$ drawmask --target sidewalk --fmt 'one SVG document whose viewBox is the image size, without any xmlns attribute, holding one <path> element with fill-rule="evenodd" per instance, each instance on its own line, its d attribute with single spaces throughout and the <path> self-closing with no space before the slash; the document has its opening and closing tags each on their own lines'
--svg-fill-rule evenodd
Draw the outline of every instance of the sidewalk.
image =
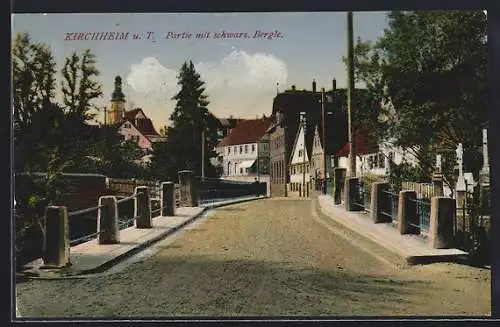
<svg viewBox="0 0 500 327">
<path fill-rule="evenodd" d="M 61 269 L 45 269 L 41 268 L 43 264 L 41 259 L 36 260 L 28 264 L 25 271 L 31 278 L 48 279 L 55 279 L 102 272 L 112 267 L 113 265 L 181 229 L 199 217 L 207 210 L 227 205 L 266 198 L 265 197 L 248 197 L 210 203 L 197 207 L 180 207 L 176 209 L 176 216 L 159 216 L 153 218 L 153 227 L 149 229 L 139 229 L 132 227 L 120 230 L 120 243 L 107 245 L 99 245 L 96 239 L 74 246 L 70 248 L 70 258 L 71 266 Z"/>
<path fill-rule="evenodd" d="M 428 245 L 427 240 L 417 235 L 401 235 L 398 230 L 389 223 L 373 223 L 371 219 L 368 215 L 358 212 L 350 212 L 346 211 L 343 205 L 335 205 L 332 197 L 328 195 L 319 195 L 317 198 L 321 212 L 342 225 L 360 234 L 390 251 L 402 257 L 410 264 L 419 264 L 437 262 L 446 262 L 458 260 L 462 260 L 467 257 L 467 253 L 457 249 L 433 249 Z"/>
</svg>

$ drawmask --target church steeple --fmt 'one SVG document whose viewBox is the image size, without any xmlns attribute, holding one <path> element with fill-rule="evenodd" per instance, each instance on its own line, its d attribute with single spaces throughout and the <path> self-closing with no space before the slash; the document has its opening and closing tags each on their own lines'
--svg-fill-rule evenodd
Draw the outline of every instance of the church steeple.
<svg viewBox="0 0 500 327">
<path fill-rule="evenodd" d="M 125 96 L 122 91 L 122 80 L 120 76 L 116 76 L 114 83 L 114 90 L 111 96 L 111 103 L 110 108 L 108 111 L 108 120 L 109 124 L 119 123 L 124 115 L 125 111 Z"/>
<path fill-rule="evenodd" d="M 111 101 L 121 101 L 125 102 L 125 96 L 122 91 L 122 80 L 120 76 L 116 76 L 115 78 L 114 87 L 114 92 L 113 90 Z"/>
</svg>

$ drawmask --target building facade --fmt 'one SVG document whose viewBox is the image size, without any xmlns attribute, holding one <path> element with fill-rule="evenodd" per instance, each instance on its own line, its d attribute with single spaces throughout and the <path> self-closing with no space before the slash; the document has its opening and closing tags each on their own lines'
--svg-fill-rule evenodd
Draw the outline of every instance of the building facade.
<svg viewBox="0 0 500 327">
<path fill-rule="evenodd" d="M 221 140 L 217 146 L 218 155 L 222 158 L 223 177 L 242 176 L 252 176 L 260 174 L 268 174 L 269 170 L 269 138 L 265 133 L 271 123 L 271 118 L 262 118 L 253 120 L 244 120 L 237 124 L 226 137 Z"/>
<path fill-rule="evenodd" d="M 287 186 L 287 196 L 301 196 L 303 197 L 308 195 L 311 187 L 310 159 L 311 155 L 311 151 L 307 149 L 306 137 L 304 129 L 301 125 L 297 134 L 296 139 L 292 148 L 290 161 L 288 166 L 290 181 Z"/>
<path fill-rule="evenodd" d="M 138 146 L 143 152 L 145 156 L 151 155 L 153 149 L 152 147 L 155 142 L 162 142 L 165 138 L 157 132 L 150 118 L 149 119 L 141 108 L 137 108 L 127 111 L 125 108 L 125 96 L 122 91 L 122 81 L 119 75 L 115 79 L 115 85 L 110 102 L 110 108 L 106 111 L 105 122 L 108 125 L 116 126 L 119 133 L 127 140 L 136 142 Z M 143 163 L 147 163 L 147 157 Z"/>
<path fill-rule="evenodd" d="M 316 91 L 316 81 L 312 82 L 312 91 L 302 90 L 298 90 L 294 87 L 281 93 L 277 94 L 273 102 L 273 115 L 276 119 L 275 122 L 268 132 L 270 136 L 270 168 L 271 196 L 276 197 L 287 196 L 287 189 L 286 185 L 290 182 L 290 171 L 288 167 L 290 160 L 292 148 L 299 128 L 301 112 L 305 113 L 306 121 L 306 144 L 312 144 L 314 136 L 315 127 L 322 118 L 322 97 L 321 93 Z M 332 89 L 325 92 L 326 97 L 332 100 L 325 104 L 325 110 L 329 112 L 338 112 L 339 119 L 348 119 L 342 117 L 346 117 L 345 104 L 345 90 L 337 90 L 335 80 L 333 80 Z"/>
</svg>

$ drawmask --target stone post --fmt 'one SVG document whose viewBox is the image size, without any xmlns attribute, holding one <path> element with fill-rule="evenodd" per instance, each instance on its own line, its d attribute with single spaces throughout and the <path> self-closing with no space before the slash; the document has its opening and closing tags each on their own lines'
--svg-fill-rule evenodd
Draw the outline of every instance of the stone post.
<svg viewBox="0 0 500 327">
<path fill-rule="evenodd" d="M 458 170 L 459 171 L 458 176 L 457 182 L 455 186 L 456 196 L 459 203 L 458 203 L 460 206 L 466 193 L 466 182 L 463 171 L 463 148 L 462 143 L 459 143 L 457 147 L 456 151 Z"/>
<path fill-rule="evenodd" d="M 345 180 L 345 189 L 344 193 L 345 199 L 345 207 L 347 211 L 361 211 L 364 209 L 359 205 L 361 201 L 359 191 L 360 184 L 359 182 L 359 178 L 355 177 L 351 177 Z"/>
<path fill-rule="evenodd" d="M 372 184 L 371 195 L 371 213 L 372 219 L 374 223 L 379 223 L 392 222 L 392 217 L 383 214 L 382 212 L 390 212 L 391 205 L 390 198 L 389 194 L 385 193 L 389 190 L 389 183 L 385 182 L 375 182 Z"/>
<path fill-rule="evenodd" d="M 443 196 L 444 192 L 443 185 L 443 175 L 439 173 L 434 173 L 432 177 L 433 191 L 433 196 Z"/>
<path fill-rule="evenodd" d="M 398 219 L 397 224 L 400 234 L 415 234 L 419 232 L 418 228 L 411 226 L 411 224 L 418 226 L 419 224 L 417 213 L 417 205 L 415 201 L 417 197 L 416 191 L 407 190 L 399 191 L 398 206 Z"/>
<path fill-rule="evenodd" d="M 341 204 L 341 190 L 344 186 L 344 181 L 346 173 L 346 169 L 344 168 L 334 168 L 334 204 Z"/>
<path fill-rule="evenodd" d="M 135 188 L 135 192 L 136 196 L 134 200 L 134 217 L 136 217 L 135 224 L 136 228 L 152 228 L 151 205 L 148 187 L 144 186 L 139 186 Z"/>
<path fill-rule="evenodd" d="M 198 196 L 197 187 L 195 179 L 191 170 L 184 170 L 178 172 L 182 205 L 190 207 L 194 207 L 198 206 Z"/>
<path fill-rule="evenodd" d="M 45 224 L 44 228 L 45 230 L 43 258 L 44 266 L 46 268 L 60 268 L 69 265 L 70 242 L 69 237 L 69 225 L 67 208 L 62 206 L 50 206 L 46 208 L 45 217 Z"/>
<path fill-rule="evenodd" d="M 175 211 L 176 207 L 175 202 L 175 186 L 173 182 L 162 182 L 161 185 L 161 196 L 160 194 L 161 202 L 161 216 L 175 216 Z"/>
<path fill-rule="evenodd" d="M 98 244 L 114 244 L 119 243 L 119 222 L 117 201 L 115 196 L 103 196 L 99 198 L 98 220 L 97 225 L 98 233 Z"/>
<path fill-rule="evenodd" d="M 490 187 L 490 171 L 489 167 L 488 144 L 487 129 L 483 129 L 483 166 L 480 172 L 479 181 L 480 192 L 481 214 L 490 215 L 491 208 Z"/>
<path fill-rule="evenodd" d="M 429 245 L 435 249 L 450 248 L 453 244 L 453 228 L 456 212 L 456 204 L 454 199 L 447 197 L 440 196 L 431 198 L 431 209 L 429 231 Z"/>
</svg>

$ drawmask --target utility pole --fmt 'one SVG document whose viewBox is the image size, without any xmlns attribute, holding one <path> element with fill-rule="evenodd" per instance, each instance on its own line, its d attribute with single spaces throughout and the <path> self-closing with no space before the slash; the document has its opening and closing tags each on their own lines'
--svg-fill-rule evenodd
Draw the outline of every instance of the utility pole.
<svg viewBox="0 0 500 327">
<path fill-rule="evenodd" d="M 323 194 L 327 194 L 326 188 L 327 184 L 326 175 L 327 170 L 326 153 L 326 123 L 325 102 L 325 89 L 323 88 L 321 89 L 321 93 L 322 125 L 323 150 L 322 152 L 323 156 L 322 160 L 323 166 L 323 191 L 322 189 Z"/>
<path fill-rule="evenodd" d="M 303 138 L 303 154 L 302 152 L 303 158 L 303 167 L 302 165 L 303 175 L 302 196 L 305 197 L 306 191 L 305 174 L 306 168 L 305 164 L 306 146 L 306 136 L 305 132 L 306 124 L 306 120 L 305 113 L 303 113 L 301 119 L 302 128 Z"/>
<path fill-rule="evenodd" d="M 259 159 L 260 145 L 262 144 L 259 139 L 259 142 L 257 144 L 257 181 L 260 182 L 260 164 Z"/>
<path fill-rule="evenodd" d="M 206 129 L 202 128 L 201 135 L 201 175 L 202 181 L 205 177 L 205 130 Z"/>
<path fill-rule="evenodd" d="M 356 177 L 356 156 L 355 143 L 353 121 L 353 106 L 354 90 L 355 86 L 354 81 L 354 65 L 353 42 L 353 14 L 350 10 L 347 14 L 347 30 L 348 52 L 347 62 L 348 72 L 348 131 L 349 153 L 349 157 L 350 177 Z"/>
</svg>

